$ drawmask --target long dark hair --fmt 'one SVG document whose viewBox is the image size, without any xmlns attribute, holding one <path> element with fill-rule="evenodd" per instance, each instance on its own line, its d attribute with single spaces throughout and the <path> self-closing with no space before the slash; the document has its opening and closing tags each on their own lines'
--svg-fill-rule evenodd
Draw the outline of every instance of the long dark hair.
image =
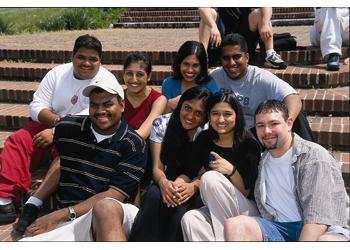
<svg viewBox="0 0 350 250">
<path fill-rule="evenodd" d="M 211 78 L 208 73 L 208 61 L 206 52 L 204 47 L 202 43 L 195 41 L 186 41 L 186 42 L 182 44 L 177 53 L 174 62 L 172 66 L 173 74 L 173 78 L 177 80 L 183 79 L 183 77 L 181 73 L 180 66 L 182 62 L 186 57 L 191 55 L 195 55 L 198 60 L 200 64 L 201 68 L 200 72 L 196 80 L 197 84 L 198 84 L 209 81 Z"/>
<path fill-rule="evenodd" d="M 235 128 L 234 126 L 233 133 L 233 149 L 237 148 L 240 143 L 249 135 L 251 135 L 249 131 L 246 129 L 245 122 L 244 114 L 241 106 L 238 100 L 234 94 L 232 93 L 224 92 L 220 91 L 212 95 L 210 99 L 208 100 L 206 109 L 209 115 L 211 110 L 217 103 L 224 102 L 229 104 L 231 108 L 235 111 L 236 115 Z M 209 125 L 209 132 L 210 138 L 211 140 L 215 140 L 219 138 L 218 133 L 214 130 L 210 124 Z"/>
<path fill-rule="evenodd" d="M 188 136 L 187 132 L 183 127 L 180 120 L 180 111 L 184 102 L 188 100 L 202 100 L 205 107 L 211 94 L 208 89 L 197 86 L 186 90 L 182 95 L 179 101 L 177 106 L 172 114 L 168 123 L 164 138 L 162 144 L 160 156 L 161 161 L 165 164 L 169 165 L 174 164 L 184 158 L 187 153 L 186 151 L 186 147 L 191 139 Z M 201 125 L 204 125 L 207 121 L 207 115 L 203 121 Z"/>
</svg>

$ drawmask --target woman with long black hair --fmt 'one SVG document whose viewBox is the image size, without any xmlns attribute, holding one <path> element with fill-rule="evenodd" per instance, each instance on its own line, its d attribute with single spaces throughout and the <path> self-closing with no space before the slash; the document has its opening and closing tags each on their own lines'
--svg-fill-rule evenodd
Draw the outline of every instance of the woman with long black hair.
<svg viewBox="0 0 350 250">
<path fill-rule="evenodd" d="M 203 129 L 203 125 L 207 122 L 207 116 L 205 108 L 210 92 L 205 88 L 198 86 L 189 89 L 183 93 L 176 108 L 172 114 L 163 115 L 154 121 L 150 138 L 151 142 L 150 144 L 153 163 L 153 183 L 144 195 L 142 200 L 140 209 L 134 223 L 132 232 L 129 238 L 130 241 L 182 241 L 182 235 L 180 222 L 183 215 L 188 209 L 192 208 L 201 207 L 201 203 L 198 193 L 199 178 L 197 177 L 200 169 L 195 166 L 192 152 L 193 144 L 197 134 Z"/>
</svg>

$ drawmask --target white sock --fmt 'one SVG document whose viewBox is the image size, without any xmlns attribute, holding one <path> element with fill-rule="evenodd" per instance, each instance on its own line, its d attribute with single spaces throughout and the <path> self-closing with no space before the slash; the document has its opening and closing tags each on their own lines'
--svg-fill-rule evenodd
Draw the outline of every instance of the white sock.
<svg viewBox="0 0 350 250">
<path fill-rule="evenodd" d="M 26 202 L 25 204 L 32 204 L 38 207 L 41 207 L 43 205 L 43 201 L 33 196 L 31 196 Z"/>
<path fill-rule="evenodd" d="M 12 203 L 12 198 L 4 198 L 0 197 L 0 205 L 6 205 Z"/>
<path fill-rule="evenodd" d="M 274 49 L 270 49 L 266 50 L 266 57 L 268 57 L 275 52 Z"/>
</svg>

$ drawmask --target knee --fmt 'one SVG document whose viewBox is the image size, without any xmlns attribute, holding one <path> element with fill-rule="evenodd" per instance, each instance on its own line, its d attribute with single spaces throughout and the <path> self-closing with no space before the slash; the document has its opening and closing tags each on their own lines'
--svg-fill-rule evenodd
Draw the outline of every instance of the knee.
<svg viewBox="0 0 350 250">
<path fill-rule="evenodd" d="M 93 213 L 93 217 L 98 220 L 110 219 L 111 218 L 118 220 L 123 221 L 123 209 L 121 205 L 116 201 L 111 199 L 103 199 L 99 201 L 94 205 L 92 213 Z"/>
<path fill-rule="evenodd" d="M 194 213 L 192 212 L 195 210 L 191 210 L 187 212 L 183 215 L 183 216 L 181 220 L 181 224 L 182 228 L 186 228 L 193 220 Z"/>
<path fill-rule="evenodd" d="M 217 192 L 217 190 L 221 190 L 223 185 L 222 184 L 225 178 L 228 181 L 222 174 L 216 171 L 208 171 L 201 176 L 200 185 L 200 190 L 201 194 L 203 193 L 210 192 L 208 193 Z"/>
<path fill-rule="evenodd" d="M 326 234 L 321 235 L 320 237 L 318 237 L 317 241 L 347 241 L 346 239 L 336 235 Z"/>
<path fill-rule="evenodd" d="M 248 217 L 243 215 L 241 215 L 227 219 L 224 223 L 224 236 L 226 241 L 234 241 L 236 236 L 243 234 L 246 232 L 248 227 L 247 227 L 249 220 L 248 222 Z"/>
</svg>

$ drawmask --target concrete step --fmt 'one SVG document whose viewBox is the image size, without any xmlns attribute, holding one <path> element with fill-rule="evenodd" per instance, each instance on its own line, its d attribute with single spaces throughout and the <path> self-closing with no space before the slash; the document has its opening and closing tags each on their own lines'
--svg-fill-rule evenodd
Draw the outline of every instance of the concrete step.
<svg viewBox="0 0 350 250">
<path fill-rule="evenodd" d="M 326 71 L 324 63 L 320 65 L 290 66 L 284 70 L 280 70 L 265 68 L 269 71 L 286 81 L 294 87 L 297 88 L 311 88 L 315 87 L 320 88 L 325 88 L 343 86 L 349 86 L 349 67 L 342 64 L 339 71 Z M 53 68 L 56 64 L 21 63 L 2 61 L 0 64 L 0 80 L 9 80 L 32 81 L 40 81 L 49 70 Z M 151 81 L 152 84 L 161 84 L 164 78 L 171 75 L 171 66 L 165 65 L 154 65 Z M 113 65 L 105 64 L 104 66 L 117 76 L 120 81 L 122 81 L 121 77 L 122 73 L 122 65 Z"/>
<path fill-rule="evenodd" d="M 72 53 L 70 50 L 61 50 L 53 49 L 49 50 L 39 49 L 28 49 L 9 48 L 0 50 L 0 60 L 6 60 L 20 62 L 56 63 L 63 63 L 70 62 Z M 321 63 L 324 61 L 319 47 L 305 46 L 298 46 L 296 50 L 288 51 L 282 51 L 278 52 L 285 61 L 292 65 L 299 65 Z M 175 56 L 176 56 L 177 51 L 160 51 L 155 50 L 151 51 L 141 51 L 149 55 L 152 60 L 153 65 L 171 65 Z M 123 64 L 125 59 L 131 51 L 129 50 L 105 50 L 102 54 L 102 64 Z M 348 47 L 342 47 L 342 59 L 349 56 L 350 52 Z M 259 57 L 259 61 L 263 62 L 265 55 L 264 51 L 257 50 L 256 52 Z"/>
<path fill-rule="evenodd" d="M 299 93 L 302 100 L 303 106 L 303 110 L 309 114 L 322 114 L 327 115 L 331 114 L 341 116 L 345 116 L 349 115 L 350 106 L 349 102 L 349 98 L 350 86 L 342 87 L 323 89 L 296 89 Z M 0 102 L 11 103 L 23 103 L 28 104 L 32 99 L 33 94 L 36 90 L 40 82 L 27 82 L 5 81 L 0 81 Z M 151 87 L 155 88 L 161 92 L 161 85 L 154 85 Z"/>
</svg>

